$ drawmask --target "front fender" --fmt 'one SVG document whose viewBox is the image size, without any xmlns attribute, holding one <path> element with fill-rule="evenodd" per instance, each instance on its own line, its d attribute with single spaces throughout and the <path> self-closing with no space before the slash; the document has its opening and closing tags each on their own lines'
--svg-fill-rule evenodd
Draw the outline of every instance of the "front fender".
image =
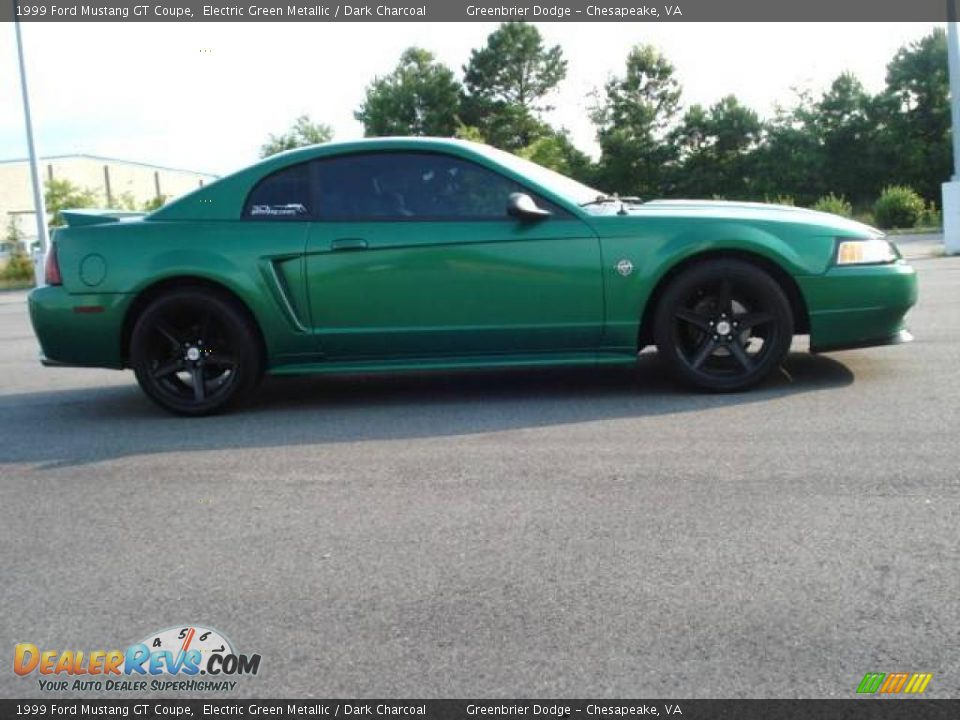
<svg viewBox="0 0 960 720">
<path fill-rule="evenodd" d="M 835 243 L 833 236 L 788 234 L 753 224 L 722 222 L 697 224 L 671 230 L 670 224 L 645 223 L 642 232 L 601 238 L 604 267 L 604 283 L 607 314 L 603 344 L 605 349 L 622 350 L 637 346 L 641 320 L 658 286 L 668 274 L 680 265 L 698 256 L 727 251 L 754 255 L 776 265 L 792 276 L 820 275 L 827 270 Z M 625 276 L 617 269 L 622 260 L 629 260 L 635 270 Z"/>
</svg>

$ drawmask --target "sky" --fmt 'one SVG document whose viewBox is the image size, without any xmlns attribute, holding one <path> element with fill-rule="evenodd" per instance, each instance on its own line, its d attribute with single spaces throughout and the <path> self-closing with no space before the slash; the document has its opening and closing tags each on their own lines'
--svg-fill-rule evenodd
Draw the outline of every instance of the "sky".
<svg viewBox="0 0 960 720">
<path fill-rule="evenodd" d="M 333 126 L 336 140 L 362 137 L 362 126 L 352 117 L 372 77 L 389 73 L 406 46 L 424 46 L 459 74 L 473 47 L 481 47 L 496 23 L 204 23 L 28 23 L 22 26 L 38 153 L 45 155 L 85 153 L 220 174 L 251 164 L 270 133 L 282 133 L 301 113 Z M 539 27 L 548 44 L 560 44 L 569 63 L 568 76 L 549 101 L 556 108 L 546 117 L 553 125 L 569 129 L 577 146 L 595 155 L 594 129 L 589 121 L 590 94 L 612 75 L 621 73 L 630 47 L 641 42 L 656 45 L 672 61 L 683 90 L 683 105 L 710 104 L 731 93 L 766 118 L 778 104 L 790 105 L 796 86 L 820 91 L 842 72 L 851 71 L 874 93 L 883 87 L 886 65 L 900 46 L 919 39 L 935 26 L 928 23 L 544 23 Z M 0 23 L 0 160 L 27 156 L 12 23 Z"/>
</svg>

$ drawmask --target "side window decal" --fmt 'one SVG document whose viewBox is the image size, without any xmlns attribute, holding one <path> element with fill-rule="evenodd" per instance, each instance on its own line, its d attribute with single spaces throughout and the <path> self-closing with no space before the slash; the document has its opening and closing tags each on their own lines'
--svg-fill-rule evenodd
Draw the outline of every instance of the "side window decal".
<svg viewBox="0 0 960 720">
<path fill-rule="evenodd" d="M 277 171 L 260 180 L 248 194 L 242 215 L 245 219 L 270 220 L 287 220 L 306 219 L 310 217 L 313 203 L 311 198 L 312 190 L 310 167 L 309 163 L 301 163 Z"/>
</svg>

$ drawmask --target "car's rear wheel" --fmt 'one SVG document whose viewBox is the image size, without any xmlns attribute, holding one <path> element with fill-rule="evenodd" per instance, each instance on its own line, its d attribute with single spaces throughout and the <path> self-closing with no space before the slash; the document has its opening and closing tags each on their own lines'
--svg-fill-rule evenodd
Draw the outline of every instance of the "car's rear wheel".
<svg viewBox="0 0 960 720">
<path fill-rule="evenodd" d="M 762 269 L 743 261 L 731 259 L 718 259 L 705 261 L 689 267 L 672 280 L 661 297 L 655 313 L 654 338 L 661 356 L 676 377 L 698 388 L 713 391 L 734 391 L 746 389 L 761 381 L 778 366 L 789 349 L 793 334 L 793 319 L 789 301 L 777 281 Z"/>
<path fill-rule="evenodd" d="M 183 288 L 169 292 L 151 302 L 138 318 L 131 336 L 131 362 L 139 384 L 148 397 L 163 408 L 176 414 L 198 416 L 218 412 L 241 400 L 255 387 L 260 376 L 262 363 L 255 333 L 241 308 L 226 295 L 203 288 Z"/>
</svg>

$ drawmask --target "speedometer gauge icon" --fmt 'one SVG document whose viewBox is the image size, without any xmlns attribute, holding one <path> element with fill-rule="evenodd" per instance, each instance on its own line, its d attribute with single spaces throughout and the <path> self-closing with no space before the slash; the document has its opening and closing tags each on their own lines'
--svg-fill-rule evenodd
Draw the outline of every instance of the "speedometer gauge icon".
<svg viewBox="0 0 960 720">
<path fill-rule="evenodd" d="M 184 657 L 188 651 L 200 651 L 200 661 L 196 664 L 202 668 L 207 668 L 210 657 L 214 655 L 226 656 L 235 654 L 232 644 L 223 634 L 214 629 L 198 625 L 184 625 L 171 627 L 149 635 L 140 642 L 147 647 L 151 653 L 167 651 L 171 652 L 174 657 Z M 206 674 L 202 669 L 200 674 Z"/>
</svg>

